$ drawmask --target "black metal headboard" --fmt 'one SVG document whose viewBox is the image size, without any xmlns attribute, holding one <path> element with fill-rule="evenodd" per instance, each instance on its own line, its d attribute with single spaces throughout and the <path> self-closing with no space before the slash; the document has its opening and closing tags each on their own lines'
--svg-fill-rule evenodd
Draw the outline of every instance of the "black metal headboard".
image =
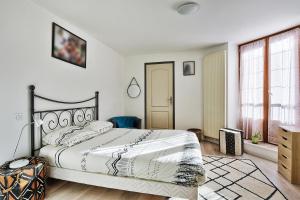
<svg viewBox="0 0 300 200">
<path fill-rule="evenodd" d="M 39 150 L 43 147 L 42 137 L 51 131 L 52 131 L 58 128 L 63 128 L 68 126 L 77 125 L 81 124 L 88 121 L 99 120 L 99 102 L 98 104 L 99 97 L 99 93 L 100 92 L 96 91 L 94 96 L 85 100 L 69 102 L 70 101 L 61 101 L 48 98 L 35 94 L 35 88 L 34 84 L 29 86 L 30 96 L 30 105 L 31 127 L 31 155 L 34 156 L 35 152 Z M 37 110 L 35 104 L 37 99 L 47 102 L 51 102 L 56 104 L 67 105 L 77 105 L 94 102 L 93 106 L 85 106 L 62 108 L 57 109 Z M 37 118 L 44 121 L 43 125 L 39 129 L 39 140 L 40 138 L 39 144 L 37 149 L 36 146 L 36 129 L 33 121 Z"/>
</svg>

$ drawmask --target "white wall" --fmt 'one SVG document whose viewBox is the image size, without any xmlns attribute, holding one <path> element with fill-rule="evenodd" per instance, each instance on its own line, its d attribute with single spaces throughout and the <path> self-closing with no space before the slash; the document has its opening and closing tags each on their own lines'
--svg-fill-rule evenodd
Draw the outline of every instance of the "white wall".
<svg viewBox="0 0 300 200">
<path fill-rule="evenodd" d="M 1 69 L 0 74 L 0 90 L 1 94 L 0 103 L 0 108 L 1 112 L 0 119 L 0 164 L 12 158 L 14 148 L 21 126 L 28 122 L 29 108 L 29 99 L 27 87 L 31 84 L 35 84 L 39 94 L 64 100 L 78 100 L 92 96 L 97 89 L 100 93 L 100 119 L 106 119 L 114 115 L 123 114 L 123 102 L 122 73 L 124 62 L 123 57 L 113 50 L 106 46 L 78 28 L 55 16 L 28 0 L 1 0 L 0 5 L 0 65 Z M 51 22 L 55 22 L 78 35 L 87 40 L 87 68 L 84 69 L 51 57 Z M 20 155 L 25 155 L 29 153 L 29 129 L 26 129 L 19 149 Z M 15 113 L 23 113 L 23 119 L 17 122 Z"/>
<path fill-rule="evenodd" d="M 206 48 L 202 50 L 203 52 L 204 57 L 206 55 L 220 51 L 227 51 L 228 49 L 228 43 L 224 43 L 222 44 Z"/>
<path fill-rule="evenodd" d="M 174 53 L 155 54 L 147 55 L 141 55 L 125 57 L 125 74 L 123 90 L 124 90 L 125 102 L 125 114 L 138 116 L 142 119 L 144 125 L 144 63 L 152 62 L 171 61 L 175 61 L 175 129 L 202 128 L 202 112 L 201 81 L 201 76 L 202 52 L 176 52 Z M 136 77 L 137 80 L 142 90 L 141 94 L 137 99 L 132 99 L 127 96 L 126 91 L 132 77 Z M 195 61 L 195 76 L 183 76 L 182 66 L 184 61 Z"/>
<path fill-rule="evenodd" d="M 238 45 L 233 43 L 228 43 L 227 58 L 228 58 L 227 63 L 227 123 L 228 127 L 233 128 L 238 128 L 239 114 L 239 109 L 240 111 L 239 104 L 239 83 L 238 56 Z"/>
</svg>

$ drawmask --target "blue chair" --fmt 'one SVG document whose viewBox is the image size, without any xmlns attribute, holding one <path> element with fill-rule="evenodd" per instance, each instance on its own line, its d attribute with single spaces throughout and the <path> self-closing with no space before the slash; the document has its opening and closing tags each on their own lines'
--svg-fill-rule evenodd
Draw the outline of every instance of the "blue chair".
<svg viewBox="0 0 300 200">
<path fill-rule="evenodd" d="M 141 129 L 141 119 L 137 117 L 133 116 L 116 116 L 118 117 L 113 117 L 108 120 L 109 121 L 113 123 L 113 127 L 116 128 L 126 128 Z"/>
</svg>

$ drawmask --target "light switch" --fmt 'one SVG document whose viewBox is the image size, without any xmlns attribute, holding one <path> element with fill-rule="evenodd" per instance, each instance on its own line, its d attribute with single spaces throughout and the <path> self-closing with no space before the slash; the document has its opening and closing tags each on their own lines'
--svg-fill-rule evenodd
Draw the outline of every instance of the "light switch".
<svg viewBox="0 0 300 200">
<path fill-rule="evenodd" d="M 23 119 L 24 114 L 22 113 L 15 113 L 15 119 L 18 121 L 22 121 Z"/>
</svg>

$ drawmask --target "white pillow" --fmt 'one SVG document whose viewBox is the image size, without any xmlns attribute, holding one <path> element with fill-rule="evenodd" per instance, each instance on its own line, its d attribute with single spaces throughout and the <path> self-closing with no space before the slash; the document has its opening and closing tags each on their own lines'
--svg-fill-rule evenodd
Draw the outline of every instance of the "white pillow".
<svg viewBox="0 0 300 200">
<path fill-rule="evenodd" d="M 43 140 L 43 144 L 45 145 L 49 144 L 55 146 L 61 145 L 61 141 L 65 138 L 72 134 L 76 131 L 84 129 L 82 128 L 84 127 L 74 126 L 70 126 L 55 130 L 49 133 L 45 136 L 44 136 L 42 140 Z"/>
<path fill-rule="evenodd" d="M 90 130 L 82 129 L 84 130 L 76 131 L 74 133 L 69 135 L 61 140 L 61 145 L 70 147 L 80 143 L 84 142 L 97 136 L 101 134 L 100 133 Z"/>
<path fill-rule="evenodd" d="M 95 131 L 101 134 L 106 132 L 113 128 L 113 124 L 111 122 L 103 121 L 93 121 L 91 122 L 85 126 L 86 128 L 91 130 L 94 131 Z"/>
</svg>

